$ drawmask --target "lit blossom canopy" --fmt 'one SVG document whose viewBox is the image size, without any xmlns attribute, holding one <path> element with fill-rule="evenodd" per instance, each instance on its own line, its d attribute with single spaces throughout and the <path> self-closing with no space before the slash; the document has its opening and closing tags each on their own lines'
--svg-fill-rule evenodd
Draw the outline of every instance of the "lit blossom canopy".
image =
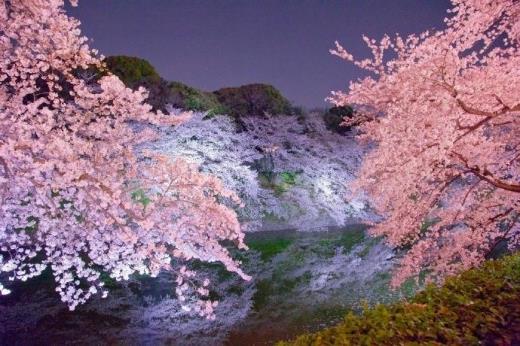
<svg viewBox="0 0 520 346">
<path fill-rule="evenodd" d="M 426 269 L 430 279 L 439 279 L 476 265 L 492 255 L 498 246 L 507 243 L 511 249 L 520 246 L 520 114 L 520 2 L 509 0 L 452 0 L 452 8 L 443 30 L 402 37 L 383 37 L 380 42 L 363 37 L 373 54 L 373 58 L 358 61 L 338 43 L 332 53 L 370 72 L 373 76 L 351 83 L 349 92 L 334 92 L 330 99 L 337 104 L 357 104 L 366 106 L 355 119 L 345 120 L 348 125 L 360 124 L 364 139 L 376 143 L 377 147 L 364 161 L 356 187 L 371 194 L 375 208 L 386 220 L 372 228 L 373 234 L 386 236 L 391 245 L 409 250 L 404 257 L 393 281 L 396 285 Z M 394 58 L 388 59 L 389 50 Z"/>
<path fill-rule="evenodd" d="M 138 143 L 154 138 L 153 130 L 134 132 L 128 122 L 142 122 L 173 126 L 187 119 L 189 114 L 173 116 L 153 112 L 144 101 L 147 95 L 144 89 L 131 91 L 115 75 L 94 72 L 104 70 L 96 51 L 89 48 L 85 37 L 81 36 L 78 21 L 66 15 L 61 0 L 1 0 L 0 6 L 0 273 L 6 273 L 10 280 L 27 280 L 50 268 L 56 280 L 56 290 L 72 310 L 98 292 L 107 293 L 103 286 L 103 274 L 118 280 L 126 279 L 134 272 L 156 276 L 161 269 L 172 269 L 178 276 L 176 291 L 189 310 L 189 294 L 207 295 L 207 281 L 197 287 L 192 285 L 194 273 L 182 267 L 171 268 L 172 259 L 185 260 L 195 258 L 207 261 L 219 261 L 245 279 L 249 278 L 221 244 L 222 239 L 234 241 L 240 248 L 245 248 L 242 232 L 235 211 L 226 205 L 240 206 L 240 200 L 217 179 L 200 173 L 196 167 L 179 159 L 172 161 L 155 153 L 144 153 L 144 157 L 136 157 L 133 149 Z M 194 308 L 202 315 L 211 316 L 215 303 L 206 298 L 194 302 Z M 10 291 L 0 283 L 0 292 L 6 295 Z"/>
</svg>

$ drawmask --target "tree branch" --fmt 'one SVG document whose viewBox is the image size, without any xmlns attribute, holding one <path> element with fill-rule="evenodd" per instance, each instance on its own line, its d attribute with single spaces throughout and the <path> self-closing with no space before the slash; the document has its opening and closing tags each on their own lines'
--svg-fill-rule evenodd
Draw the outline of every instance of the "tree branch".
<svg viewBox="0 0 520 346">
<path fill-rule="evenodd" d="M 11 174 L 6 162 L 1 156 L 0 159 L 0 164 L 3 168 L 6 176 L 9 177 L 10 177 Z"/>
<path fill-rule="evenodd" d="M 508 228 L 502 236 L 498 237 L 490 247 L 484 257 L 488 260 L 490 256 L 495 249 L 500 243 L 500 242 L 508 239 L 509 233 L 511 231 L 518 220 L 520 216 L 520 214 L 516 213 Z M 506 215 L 510 213 L 512 211 L 508 211 Z"/>
<path fill-rule="evenodd" d="M 464 165 L 470 172 L 481 179 L 498 188 L 509 191 L 513 192 L 520 193 L 520 184 L 517 184 L 506 182 L 493 176 L 493 174 L 486 169 L 482 170 L 477 166 L 470 167 L 467 159 L 458 153 L 452 151 L 452 154 L 456 156 Z"/>
</svg>

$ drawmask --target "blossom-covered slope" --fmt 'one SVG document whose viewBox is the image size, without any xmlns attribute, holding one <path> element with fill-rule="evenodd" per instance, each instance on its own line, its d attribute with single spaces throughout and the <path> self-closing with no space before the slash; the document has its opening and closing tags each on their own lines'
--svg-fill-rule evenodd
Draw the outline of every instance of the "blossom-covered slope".
<svg viewBox="0 0 520 346">
<path fill-rule="evenodd" d="M 147 143 L 144 148 L 159 151 L 173 158 L 182 157 L 200 165 L 200 169 L 219 177 L 229 189 L 234 190 L 246 205 L 239 211 L 242 221 L 249 231 L 264 229 L 286 229 L 313 230 L 334 226 L 339 226 L 356 221 L 372 220 L 374 216 L 369 213 L 367 203 L 362 197 L 349 194 L 348 184 L 353 178 L 364 151 L 355 141 L 351 135 L 341 135 L 327 130 L 319 114 L 312 113 L 304 117 L 284 116 L 243 117 L 244 132 L 237 130 L 234 121 L 226 116 L 215 116 L 208 118 L 205 113 L 196 113 L 189 121 L 175 128 L 163 128 L 163 134 L 159 140 Z"/>
</svg>

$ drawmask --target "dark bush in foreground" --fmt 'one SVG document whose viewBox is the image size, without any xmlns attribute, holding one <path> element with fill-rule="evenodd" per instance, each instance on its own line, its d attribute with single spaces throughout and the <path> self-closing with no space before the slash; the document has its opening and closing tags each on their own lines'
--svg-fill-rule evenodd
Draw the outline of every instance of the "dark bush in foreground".
<svg viewBox="0 0 520 346">
<path fill-rule="evenodd" d="M 340 126 L 345 117 L 351 117 L 354 115 L 354 111 L 352 107 L 348 106 L 340 106 L 338 107 L 333 107 L 327 110 L 323 115 L 323 119 L 327 128 L 332 131 L 343 134 L 348 131 L 351 127 L 344 126 Z"/>
<path fill-rule="evenodd" d="M 303 335 L 291 342 L 280 343 L 280 345 L 393 345 L 416 344 L 441 345 L 520 345 L 520 253 L 497 260 L 486 262 L 481 268 L 469 270 L 458 276 L 447 279 L 442 287 L 429 286 L 422 292 L 407 302 L 402 302 L 387 306 L 380 305 L 366 311 L 360 317 L 352 313 L 348 314 L 343 322 L 337 326 L 312 334 Z"/>
<path fill-rule="evenodd" d="M 285 114 L 288 115 L 293 113 L 293 109 L 290 103 L 277 89 L 270 85 L 264 84 L 250 84 L 239 87 L 223 88 L 214 92 L 220 103 L 230 110 L 230 114 L 234 116 L 257 115 L 263 115 L 266 113 L 273 115 Z"/>
</svg>

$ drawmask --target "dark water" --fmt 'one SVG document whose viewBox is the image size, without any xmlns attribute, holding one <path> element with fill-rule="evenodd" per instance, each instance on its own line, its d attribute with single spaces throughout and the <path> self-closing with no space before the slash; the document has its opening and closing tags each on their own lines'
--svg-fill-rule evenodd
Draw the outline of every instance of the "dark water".
<svg viewBox="0 0 520 346">
<path fill-rule="evenodd" d="M 52 289 L 52 278 L 48 273 L 25 283 L 15 283 L 12 295 L 0 298 L 0 345 L 60 344 L 189 345 L 269 345 L 279 340 L 288 339 L 307 331 L 313 331 L 338 322 L 350 310 L 358 311 L 365 300 L 370 303 L 392 301 L 407 293 L 388 291 L 389 270 L 392 266 L 392 252 L 379 242 L 364 235 L 363 226 L 354 226 L 322 232 L 304 232 L 289 231 L 261 232 L 248 235 L 246 241 L 251 247 L 250 251 L 233 253 L 243 261 L 243 267 L 255 278 L 250 282 L 245 282 L 216 264 L 194 263 L 195 269 L 212 280 L 212 296 L 221 302 L 216 311 L 216 321 L 209 321 L 182 312 L 174 296 L 174 277 L 166 272 L 155 278 L 136 277 L 125 283 L 111 283 L 111 292 L 106 300 L 96 297 L 73 312 L 69 312 Z"/>
</svg>

